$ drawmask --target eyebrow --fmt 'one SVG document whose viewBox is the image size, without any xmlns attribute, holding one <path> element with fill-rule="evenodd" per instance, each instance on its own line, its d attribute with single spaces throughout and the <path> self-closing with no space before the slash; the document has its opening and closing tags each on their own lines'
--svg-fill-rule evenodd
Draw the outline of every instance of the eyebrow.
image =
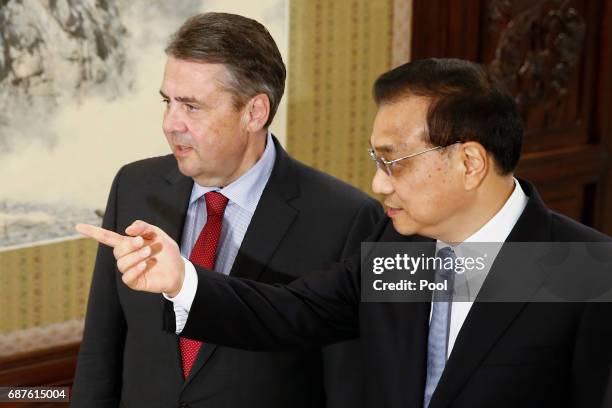
<svg viewBox="0 0 612 408">
<path fill-rule="evenodd" d="M 376 151 L 382 153 L 391 153 L 395 151 L 395 150 L 394 146 L 390 145 L 382 145 L 374 147 L 371 144 L 371 148 Z"/>
<path fill-rule="evenodd" d="M 205 103 L 201 101 L 194 97 L 175 97 L 174 99 L 179 102 L 186 103 L 194 103 L 200 105 L 205 105 Z M 164 92 L 160 90 L 159 92 L 161 96 L 165 99 L 166 99 L 170 100 L 171 98 L 164 93 Z"/>
<path fill-rule="evenodd" d="M 370 147 L 375 150 L 381 153 L 392 153 L 397 152 L 398 148 L 405 147 L 406 143 L 402 142 L 397 145 L 397 146 L 393 144 L 384 144 L 374 147 L 370 142 Z"/>
<path fill-rule="evenodd" d="M 376 147 L 372 146 L 371 142 L 369 143 L 371 148 L 378 152 L 383 153 L 390 154 L 404 149 L 410 145 L 404 141 L 396 144 L 388 144 L 390 143 L 380 145 Z M 418 136 L 420 138 L 424 138 L 427 132 L 423 129 Z"/>
</svg>

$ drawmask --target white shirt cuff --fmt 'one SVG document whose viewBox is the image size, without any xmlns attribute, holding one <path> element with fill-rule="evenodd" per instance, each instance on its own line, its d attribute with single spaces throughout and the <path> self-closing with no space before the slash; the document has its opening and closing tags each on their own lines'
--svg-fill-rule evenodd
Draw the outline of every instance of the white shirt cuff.
<svg viewBox="0 0 612 408">
<path fill-rule="evenodd" d="M 185 274 L 183 283 L 181 289 L 177 295 L 172 298 L 163 293 L 163 295 L 167 300 L 172 301 L 176 319 L 176 334 L 180 334 L 182 331 L 186 323 L 190 309 L 196 294 L 198 283 L 198 279 L 197 274 L 193 265 L 190 261 L 183 257 L 185 268 Z"/>
</svg>

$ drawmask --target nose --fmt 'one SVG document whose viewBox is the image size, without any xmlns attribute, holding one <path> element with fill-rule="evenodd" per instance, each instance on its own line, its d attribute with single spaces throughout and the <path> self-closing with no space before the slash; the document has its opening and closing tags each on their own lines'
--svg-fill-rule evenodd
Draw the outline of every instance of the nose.
<svg viewBox="0 0 612 408">
<path fill-rule="evenodd" d="M 383 169 L 377 168 L 376 172 L 372 180 L 372 187 L 373 191 L 377 194 L 388 195 L 392 194 L 394 190 L 392 182 L 390 177 Z"/>
<path fill-rule="evenodd" d="M 177 133 L 182 133 L 186 132 L 187 128 L 185 123 L 179 110 L 175 105 L 173 107 L 171 103 L 165 108 L 162 126 L 164 133 L 169 134 L 176 132 Z"/>
</svg>

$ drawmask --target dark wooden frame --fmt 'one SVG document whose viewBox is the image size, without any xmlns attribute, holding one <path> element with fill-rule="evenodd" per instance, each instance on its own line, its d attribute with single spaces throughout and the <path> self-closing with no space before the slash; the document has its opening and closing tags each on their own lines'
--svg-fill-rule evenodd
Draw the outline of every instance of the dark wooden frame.
<svg viewBox="0 0 612 408">
<path fill-rule="evenodd" d="M 75 343 L 6 357 L 0 357 L 0 386 L 4 387 L 15 386 L 71 386 L 73 381 L 79 347 L 79 343 Z M 49 408 L 60 407 L 67 407 L 69 404 L 61 403 L 0 403 L 0 407 L 7 408 L 16 407 L 21 408 L 45 406 Z"/>
</svg>

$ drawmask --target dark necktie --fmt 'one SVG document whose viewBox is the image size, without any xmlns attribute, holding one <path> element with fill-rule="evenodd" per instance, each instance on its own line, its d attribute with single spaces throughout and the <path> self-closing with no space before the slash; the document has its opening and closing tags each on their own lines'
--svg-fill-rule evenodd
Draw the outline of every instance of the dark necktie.
<svg viewBox="0 0 612 408">
<path fill-rule="evenodd" d="M 228 200 L 222 193 L 210 191 L 204 195 L 207 209 L 207 221 L 192 249 L 189 260 L 194 264 L 207 269 L 214 269 L 216 256 L 223 220 L 223 216 Z M 179 337 L 179 342 L 184 378 L 188 377 L 203 342 Z"/>
</svg>

